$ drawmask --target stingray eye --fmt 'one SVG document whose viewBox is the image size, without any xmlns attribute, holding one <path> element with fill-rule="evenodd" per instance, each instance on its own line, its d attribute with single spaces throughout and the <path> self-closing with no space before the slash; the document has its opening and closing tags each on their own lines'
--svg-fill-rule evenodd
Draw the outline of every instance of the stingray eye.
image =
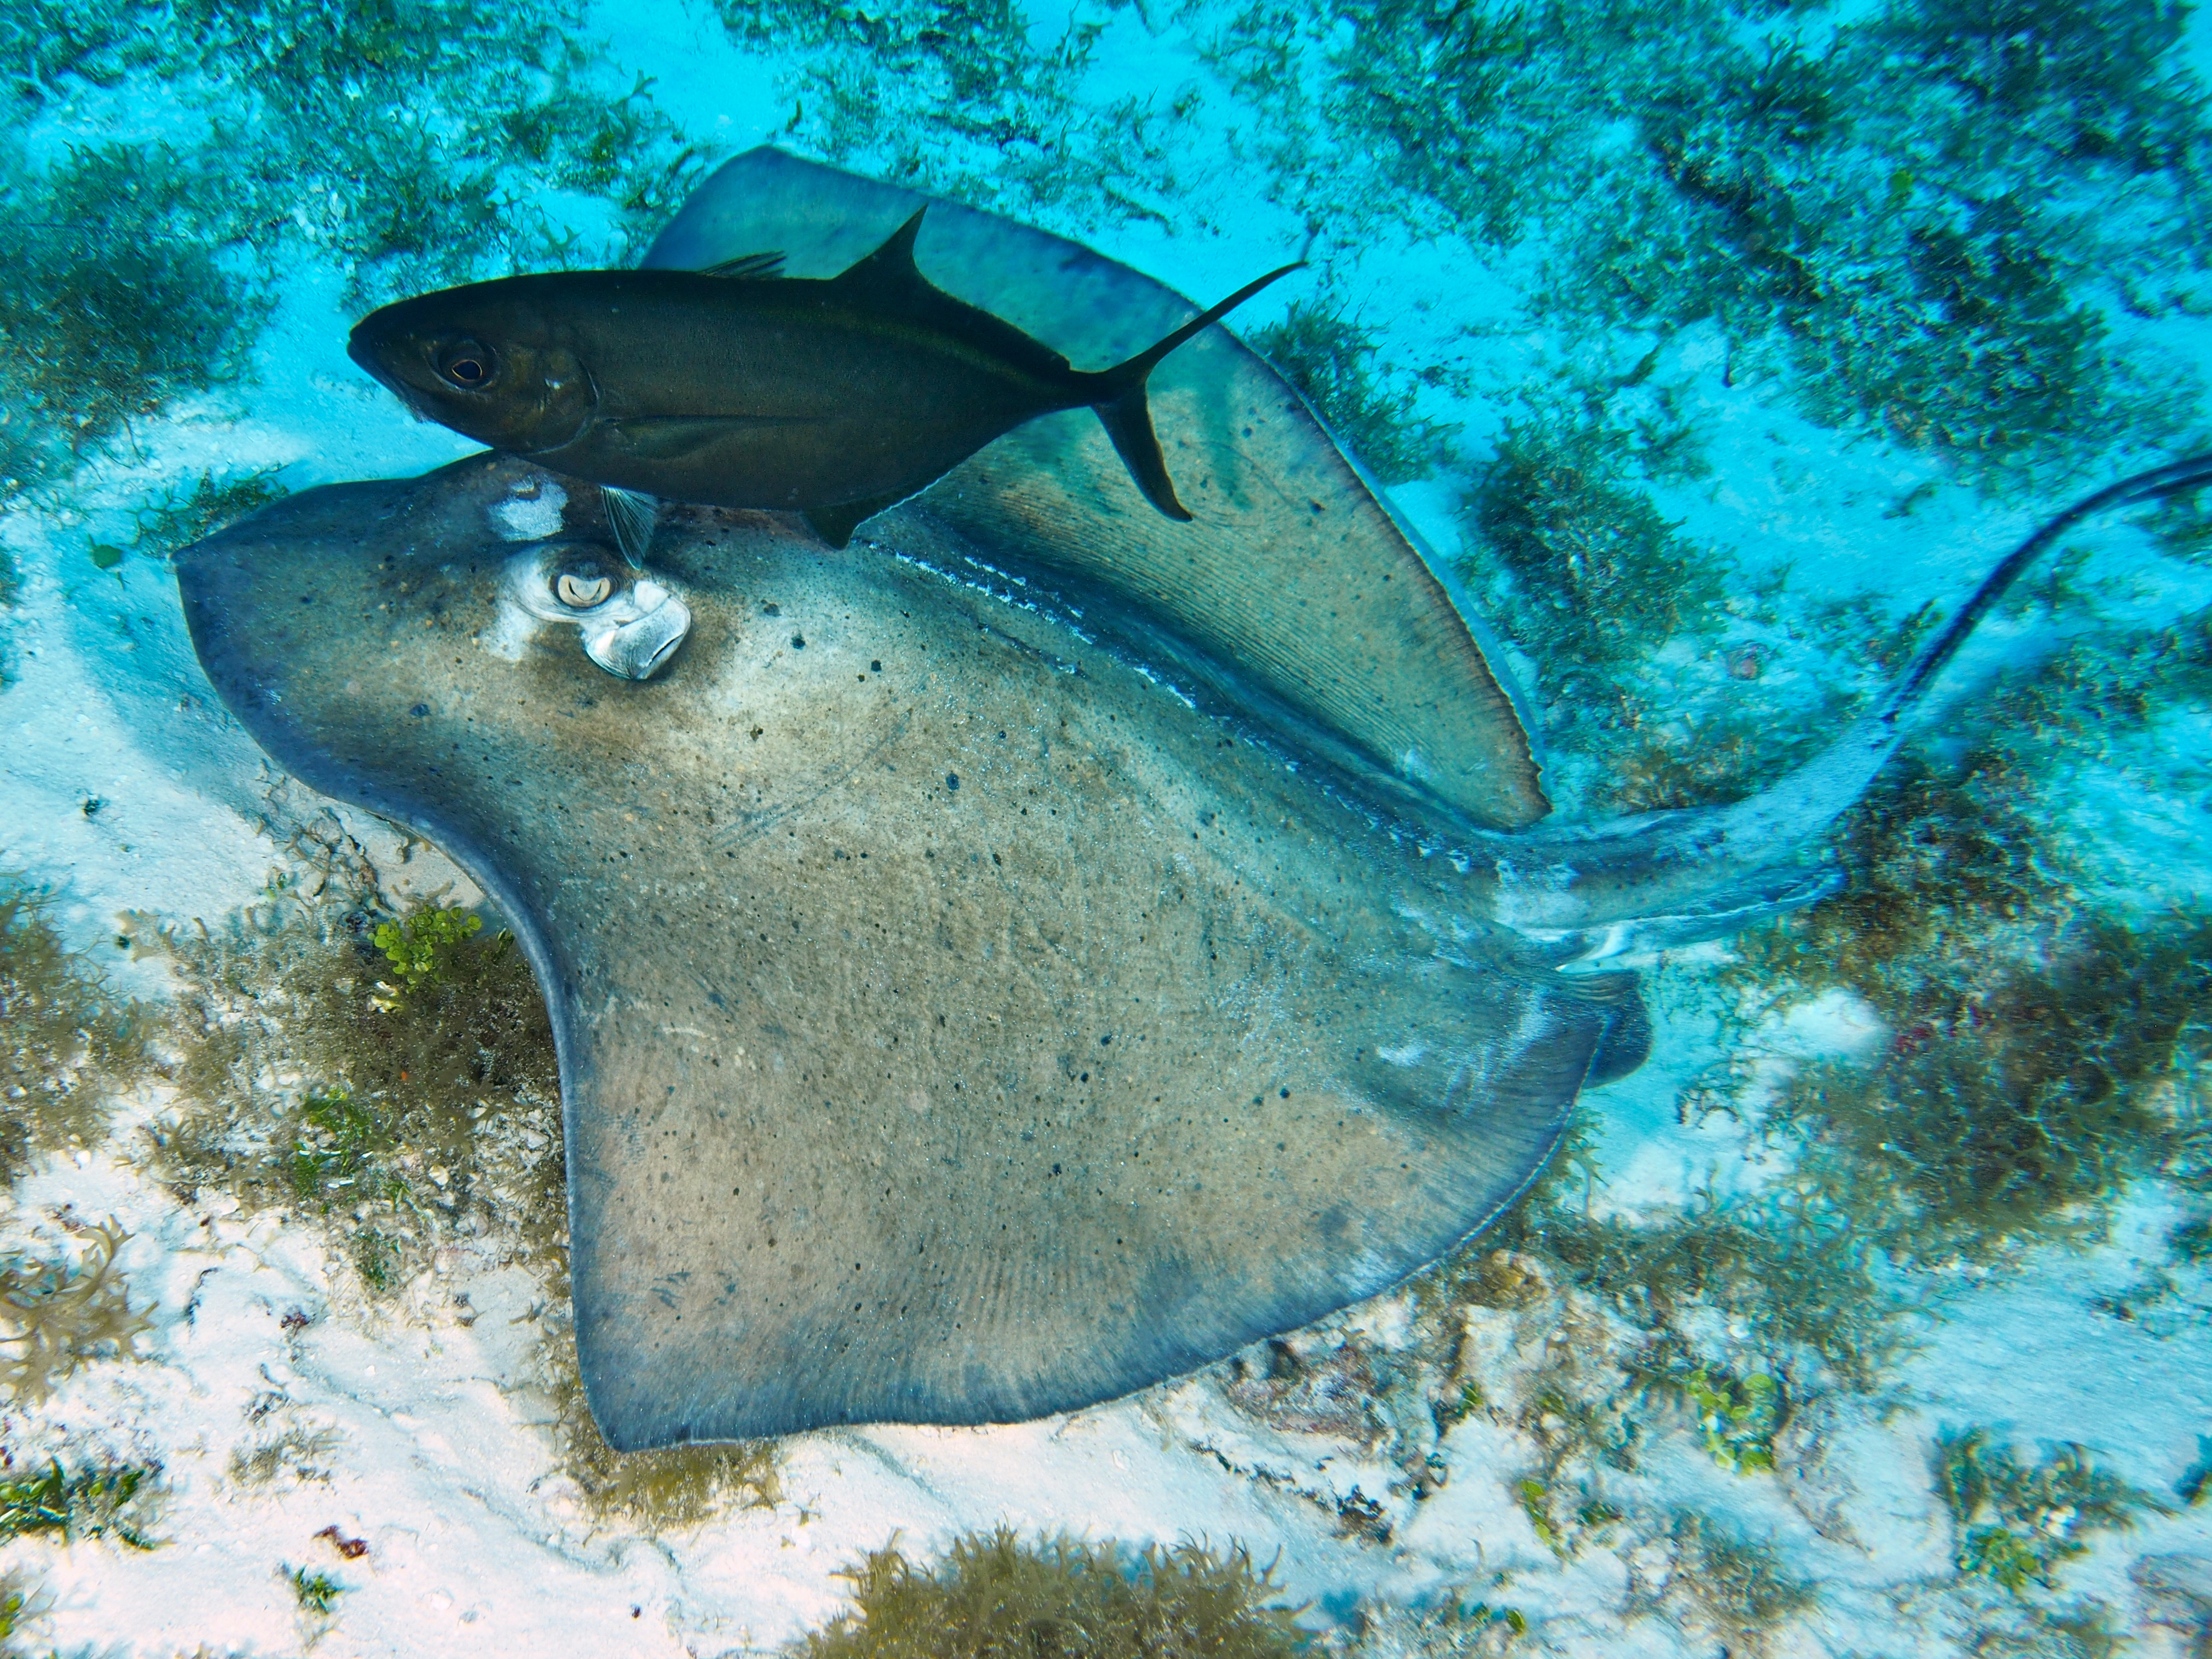
<svg viewBox="0 0 2212 1659">
<path fill-rule="evenodd" d="M 556 594 L 562 604 L 575 610 L 591 609 L 605 602 L 612 591 L 612 581 L 606 576 L 564 572 L 556 578 L 554 586 Z"/>
<path fill-rule="evenodd" d="M 486 384 L 493 374 L 492 355 L 489 350 L 473 341 L 460 341 L 448 346 L 441 353 L 439 372 L 449 382 L 464 389 L 477 389 Z"/>
</svg>

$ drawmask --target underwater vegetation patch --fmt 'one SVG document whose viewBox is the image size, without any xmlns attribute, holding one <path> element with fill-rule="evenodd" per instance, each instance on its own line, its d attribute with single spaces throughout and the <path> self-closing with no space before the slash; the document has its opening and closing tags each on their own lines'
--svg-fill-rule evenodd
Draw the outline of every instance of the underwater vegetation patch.
<svg viewBox="0 0 2212 1659">
<path fill-rule="evenodd" d="M 1744 1535 L 1699 1510 L 1674 1510 L 1661 1540 L 1665 1553 L 1664 1576 L 1632 1575 L 1630 1607 L 1669 1613 L 1680 1623 L 1710 1634 L 1731 1652 L 1759 1656 L 1771 1652 L 1774 1638 L 1789 1621 L 1815 1608 L 1820 1600 L 1813 1584 L 1790 1573 L 1775 1543 Z"/>
<path fill-rule="evenodd" d="M 1629 465 L 1602 420 L 1571 418 L 1507 426 L 1496 455 L 1468 497 L 1468 518 L 1482 547 L 1514 580 L 1513 632 L 1524 644 L 1585 668 L 1606 666 L 1645 655 L 1685 629 L 1710 628 L 1724 589 L 1725 566 L 1686 539 L 1628 479 Z"/>
<path fill-rule="evenodd" d="M 533 185 L 588 194 L 609 201 L 623 227 L 654 229 L 678 203 L 698 159 L 640 82 L 625 94 L 600 85 L 583 7 L 559 3 L 498 8 L 461 0 L 385 0 L 366 7 L 297 0 L 252 16 L 200 0 L 183 28 L 165 38 L 174 69 L 192 68 L 220 84 L 223 119 L 234 119 L 246 103 L 276 140 L 249 146 L 246 179 L 257 205 L 293 211 L 309 244 L 335 253 L 353 271 L 356 295 L 432 286 L 476 273 L 489 254 L 557 253 L 568 245 L 556 225 L 530 222 L 520 206 Z"/>
<path fill-rule="evenodd" d="M 1784 377 L 1780 393 L 1819 420 L 1883 434 L 1986 482 L 2026 466 L 2081 471 L 2116 442 L 2148 444 L 2169 434 L 2191 397 L 2150 343 L 2127 337 L 2107 313 L 2178 320 L 2198 313 L 2211 240 L 2197 193 L 2209 132 L 2203 91 L 2182 46 L 2186 9 L 2172 0 L 1954 0 L 1936 7 L 1891 3 L 1834 24 L 1820 9 L 1750 6 L 1723 0 L 1658 8 L 1629 0 L 1434 5 L 1427 0 L 1303 0 L 1248 7 L 1212 42 L 1208 55 L 1265 131 L 1288 120 L 1299 131 L 1265 141 L 1285 196 L 1319 219 L 1382 220 L 1462 236 L 1480 252 L 1547 247 L 1534 289 L 1550 319 L 1666 335 L 1711 320 L 1729 340 L 1731 373 Z"/>
<path fill-rule="evenodd" d="M 586 1507 L 596 1518 L 629 1522 L 656 1534 L 691 1528 L 729 1510 L 772 1509 L 783 1498 L 775 1442 L 764 1440 L 678 1446 L 620 1453 L 608 1445 L 591 1415 L 585 1396 L 571 1329 L 562 1321 L 548 1329 L 542 1358 L 556 1415 L 555 1436 L 562 1471 L 573 1480 Z"/>
<path fill-rule="evenodd" d="M 1401 1595 L 1379 1595 L 1363 1599 L 1351 1624 L 1353 1650 L 1368 1659 L 1499 1659 L 1519 1650 L 1532 1625 L 1529 1617 L 1515 1606 L 1498 1599 L 1505 1593 L 1499 1583 L 1485 1582 L 1480 1589 L 1469 1589 L 1434 1606 L 1407 1605 Z M 1503 1582 L 1510 1574 L 1491 1576 Z"/>
<path fill-rule="evenodd" d="M 1589 1214 L 1577 1200 L 1547 1181 L 1474 1248 L 1443 1263 L 1437 1281 L 1449 1294 L 1488 1306 L 1518 1294 L 1520 1255 L 1595 1299 L 1647 1335 L 1638 1367 L 1647 1378 L 1674 1389 L 1705 1368 L 1705 1389 L 1763 1374 L 1799 1395 L 1832 1386 L 1869 1390 L 1901 1348 L 1893 1292 L 1880 1278 L 1875 1254 L 1857 1236 L 1854 1216 L 1796 1183 L 1735 1199 L 1702 1194 L 1679 1211 L 1640 1220 Z M 1698 1334 L 1719 1312 L 1740 1334 L 1726 1353 L 1707 1352 Z M 1747 1422 L 1764 1422 L 1768 1410 L 1747 1398 L 1732 1401 Z"/>
<path fill-rule="evenodd" d="M 150 1310 L 131 1311 L 127 1283 L 114 1266 L 115 1255 L 128 1235 L 111 1223 L 81 1230 L 82 1251 L 47 1257 L 19 1254 L 0 1261 L 0 1389 L 12 1404 L 33 1406 L 46 1399 L 55 1384 L 95 1359 L 138 1358 L 136 1342 L 152 1325 Z"/>
<path fill-rule="evenodd" d="M 2028 814 L 2032 784 L 2002 751 L 1984 747 L 1946 768 L 1909 757 L 1855 810 L 1842 848 L 1855 877 L 1844 895 L 1746 940 L 1738 981 L 1850 987 L 1869 1001 L 1893 1033 L 1886 1051 L 1869 1063 L 1832 1061 L 1803 1067 L 1770 1108 L 1768 1123 L 1799 1139 L 1802 1170 L 1895 1260 L 1917 1262 L 1991 1258 L 2015 1239 L 2094 1233 L 2127 1181 L 2156 1174 L 2201 1189 L 2212 1170 L 2204 1125 L 2173 1091 L 2205 1049 L 2201 1012 L 2212 992 L 2212 920 L 2190 911 L 2128 919 L 2080 906 L 2067 860 Z"/>
<path fill-rule="evenodd" d="M 202 204 L 220 192 L 206 157 L 161 144 L 108 143 L 79 147 L 41 169 L 12 155 L 0 172 L 0 210 L 12 225 L 7 257 L 0 261 L 0 382 L 16 416 L 0 435 L 0 464 L 9 491 L 38 480 L 178 394 L 207 388 L 238 375 L 265 302 L 204 225 Z"/>
<path fill-rule="evenodd" d="M 1034 41 L 1031 15 L 1010 0 L 902 0 L 868 7 L 827 0 L 716 0 L 716 9 L 733 40 L 797 60 L 778 86 L 792 112 L 785 130 L 830 161 L 859 167 L 890 180 L 1008 212 L 1056 207 L 1115 220 L 1145 216 L 1168 223 L 1165 206 L 1177 193 L 1174 139 L 1188 125 L 1196 94 L 1177 91 L 1166 100 L 1128 96 L 1101 108 L 1078 96 L 1100 37 L 1121 6 L 1073 7 L 1059 33 Z"/>
<path fill-rule="evenodd" d="M 1871 1070 L 1842 1066 L 1810 1068 L 1791 1091 L 1789 1103 L 1826 1152 L 1844 1159 L 1864 1203 L 1887 1197 L 1893 1218 L 1882 1236 L 1894 1251 L 1927 1261 L 1954 1252 L 1982 1258 L 2011 1238 L 2097 1224 L 2127 1177 L 2167 1171 L 2179 1137 L 2202 1132 L 2177 1124 L 2160 1110 L 2149 1088 L 2195 1056 L 2197 1018 L 2212 991 L 2212 922 L 2194 918 L 2166 937 L 2140 935 L 2101 918 L 2084 923 L 2057 942 L 2048 968 L 2023 967 L 1977 987 L 1927 986 L 1897 1012 L 1909 1015 L 1887 1056 Z"/>
<path fill-rule="evenodd" d="M 1653 677 L 1649 659 L 1679 635 L 1698 636 L 1702 653 L 1747 600 L 1729 598 L 1729 553 L 1694 541 L 1661 512 L 1648 486 L 1652 472 L 1676 466 L 1633 441 L 1634 417 L 1595 397 L 1578 407 L 1550 399 L 1506 422 L 1494 456 L 1476 475 L 1461 502 L 1468 544 L 1461 568 L 1504 631 L 1541 665 L 1547 738 L 1563 747 L 1548 766 L 1552 783 L 1564 793 L 1594 792 L 1585 810 L 1629 810 L 1727 796 L 1786 763 L 1784 746 L 1802 742 L 1804 726 L 1759 719 L 1755 687 L 1727 680 L 1726 708 L 1700 713 L 1677 674 Z"/>
<path fill-rule="evenodd" d="M 1740 1474 L 1771 1471 L 1775 1468 L 1773 1437 L 1784 1423 L 1790 1404 L 1782 1382 L 1771 1374 L 1755 1371 L 1740 1377 L 1711 1364 L 1700 1364 L 1663 1378 L 1678 1391 L 1696 1413 L 1706 1450 L 1721 1465 Z"/>
<path fill-rule="evenodd" d="M 0 1474 L 0 1545 L 27 1535 L 53 1533 L 65 1543 L 80 1539 L 111 1537 L 131 1547 L 145 1551 L 156 1546 L 145 1529 L 161 1470 L 156 1465 L 84 1465 L 71 1473 L 57 1458 L 41 1470 Z"/>
<path fill-rule="evenodd" d="M 1387 485 L 1424 477 L 1430 471 L 1455 428 L 1414 414 L 1419 391 L 1392 367 L 1376 363 L 1378 346 L 1375 335 L 1339 309 L 1304 301 L 1294 301 L 1281 320 L 1253 331 L 1248 343 L 1278 369 L 1380 482 Z"/>
<path fill-rule="evenodd" d="M 278 468 L 218 477 L 213 469 L 205 470 L 188 488 L 180 483 L 167 488 L 158 501 L 138 513 L 134 550 L 150 556 L 164 556 L 211 534 L 289 493 L 277 480 Z"/>
<path fill-rule="evenodd" d="M 1064 1537 L 1030 1543 L 1003 1528 L 957 1538 L 934 1566 L 917 1566 L 894 1546 L 872 1553 L 847 1573 L 854 1608 L 804 1639 L 805 1659 L 1290 1659 L 1308 1646 L 1267 1572 L 1256 1570 L 1248 1551 L 1235 1544 L 1218 1551 L 1195 1542 L 1133 1551 L 1110 1542 L 1086 1542 Z"/>
<path fill-rule="evenodd" d="M 544 1260 L 563 1236 L 557 1073 L 542 1000 L 523 956 L 504 933 L 486 939 L 435 909 L 399 918 L 362 908 L 334 891 L 261 931 L 244 927 L 204 938 L 170 936 L 183 988 L 177 1005 L 181 1113 L 158 1151 L 170 1181 L 186 1192 L 205 1185 L 232 1193 L 251 1209 L 283 1207 L 321 1217 L 369 1290 L 384 1291 L 419 1271 L 440 1240 L 491 1234 L 520 1259 Z M 392 929 L 419 974 L 403 974 L 375 939 L 380 927 Z"/>
<path fill-rule="evenodd" d="M 315 1617 L 327 1617 L 334 1612 L 339 1598 L 350 1588 L 323 1570 L 301 1567 L 286 1568 L 283 1575 L 301 1610 Z"/>
<path fill-rule="evenodd" d="M 362 6 L 288 0 L 247 13 L 209 1 L 107 0 L 82 8 L 29 0 L 0 25 L 0 64 L 11 73 L 6 96 L 21 117 L 57 113 L 67 135 L 84 90 L 131 83 L 169 118 L 162 143 L 78 142 L 38 162 L 11 137 L 0 157 L 0 199 L 8 254 L 0 263 L 0 385 L 17 417 L 0 427 L 0 474 L 11 491 L 53 477 L 175 396 L 237 381 L 282 272 L 303 252 L 330 260 L 348 276 L 349 301 L 526 266 L 623 262 L 630 239 L 658 230 L 708 165 L 653 101 L 647 82 L 606 86 L 582 6 L 550 0 L 511 8 L 453 0 L 385 0 Z M 531 204 L 544 190 L 597 198 L 607 210 L 575 223 Z"/>
<path fill-rule="evenodd" d="M 1935 1484 L 1954 1520 L 1956 1565 L 1962 1574 L 1983 1577 L 2008 1591 L 2055 1588 L 2057 1566 L 2087 1552 L 2091 1534 L 2134 1528 L 2145 1513 L 2162 1512 L 2166 1504 L 2095 1463 L 2084 1448 L 2071 1443 L 2052 1446 L 2039 1462 L 2029 1465 L 1978 1425 L 1940 1435 L 1930 1456 Z"/>
<path fill-rule="evenodd" d="M 88 958 L 67 948 L 46 915 L 45 897 L 11 878 L 0 878 L 0 1055 L 5 1055 L 0 1090 L 0 1176 L 12 1181 L 40 1151 L 95 1142 L 101 1132 L 108 1096 L 140 1073 L 146 1061 L 143 1012 L 112 996 Z"/>
</svg>

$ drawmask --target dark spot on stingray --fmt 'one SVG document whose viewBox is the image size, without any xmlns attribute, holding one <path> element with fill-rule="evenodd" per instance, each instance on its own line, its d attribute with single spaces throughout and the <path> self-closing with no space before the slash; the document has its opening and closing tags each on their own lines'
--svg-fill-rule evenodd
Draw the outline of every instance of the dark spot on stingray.
<svg viewBox="0 0 2212 1659">
<path fill-rule="evenodd" d="M 777 617 L 781 616 L 781 608 L 776 603 L 763 603 L 761 607 L 763 614 L 770 617 Z"/>
<path fill-rule="evenodd" d="M 960 787 L 960 779 L 957 774 L 948 773 L 945 779 L 945 785 L 948 792 L 957 792 Z"/>
<path fill-rule="evenodd" d="M 795 634 L 791 636 L 790 644 L 794 650 L 802 650 L 805 648 L 805 641 L 802 635 Z"/>
<path fill-rule="evenodd" d="M 870 672 L 878 673 L 882 672 L 882 662 L 878 659 L 872 659 L 870 664 Z"/>
<path fill-rule="evenodd" d="M 410 716 L 418 719 L 426 718 L 430 713 L 429 705 L 419 702 L 412 705 L 409 711 Z"/>
</svg>

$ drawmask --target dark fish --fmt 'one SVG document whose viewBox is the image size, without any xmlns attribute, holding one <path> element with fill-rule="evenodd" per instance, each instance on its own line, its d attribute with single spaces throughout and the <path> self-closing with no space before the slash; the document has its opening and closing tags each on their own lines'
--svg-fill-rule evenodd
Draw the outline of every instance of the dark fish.
<svg viewBox="0 0 2212 1659">
<path fill-rule="evenodd" d="M 858 523 L 929 484 L 997 437 L 1046 413 L 1088 407 L 1096 412 L 1131 476 L 1161 514 L 1187 522 L 1152 427 L 1146 381 L 1160 360 L 1298 264 L 1276 269 L 1114 367 L 1087 373 L 1014 326 L 934 287 L 917 269 L 913 246 L 927 210 L 917 211 L 873 252 L 830 280 L 782 277 L 779 254 L 744 256 L 699 271 L 651 270 L 546 273 L 472 284 L 404 300 L 374 313 L 352 331 L 349 355 L 422 414 L 495 447 L 607 487 L 687 502 L 802 513 L 825 539 L 842 546 Z"/>
</svg>

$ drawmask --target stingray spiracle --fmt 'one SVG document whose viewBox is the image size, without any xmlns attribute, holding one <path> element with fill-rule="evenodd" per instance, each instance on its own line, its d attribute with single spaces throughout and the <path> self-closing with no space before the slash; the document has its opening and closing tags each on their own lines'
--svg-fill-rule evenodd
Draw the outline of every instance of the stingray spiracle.
<svg viewBox="0 0 2212 1659">
<path fill-rule="evenodd" d="M 647 573 L 631 570 L 614 550 L 592 542 L 561 538 L 528 544 L 507 561 L 505 585 L 508 595 L 528 614 L 541 620 L 576 625 L 585 654 L 599 667 L 619 678 L 641 682 L 654 676 L 676 653 L 693 625 L 691 610 L 670 586 Z"/>
</svg>

